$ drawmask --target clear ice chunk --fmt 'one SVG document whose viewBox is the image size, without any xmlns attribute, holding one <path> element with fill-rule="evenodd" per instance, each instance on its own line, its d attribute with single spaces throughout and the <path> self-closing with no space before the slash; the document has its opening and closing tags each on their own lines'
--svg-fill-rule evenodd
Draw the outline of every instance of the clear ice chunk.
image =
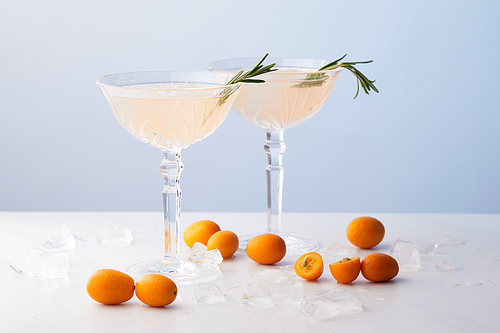
<svg viewBox="0 0 500 333">
<path fill-rule="evenodd" d="M 220 276 L 221 272 L 218 265 L 206 264 L 208 265 L 202 265 L 195 263 L 189 261 L 181 260 L 175 271 L 167 274 L 175 280 L 177 284 L 184 285 L 192 285 L 193 281 L 204 282 L 208 282 Z M 153 272 L 154 266 L 152 271 L 151 267 L 149 270 Z"/>
<path fill-rule="evenodd" d="M 291 285 L 285 286 L 278 289 L 273 293 L 271 295 L 272 300 L 274 304 L 279 307 L 284 307 L 288 308 L 292 307 L 296 307 L 298 308 L 301 304 L 303 300 L 304 296 L 304 290 L 302 282 L 297 282 Z"/>
<path fill-rule="evenodd" d="M 420 254 L 424 256 L 430 256 L 434 255 L 435 250 L 439 247 L 438 246 L 436 243 L 432 243 L 425 247 L 424 249 L 420 250 Z"/>
<path fill-rule="evenodd" d="M 182 261 L 178 267 L 176 271 L 178 275 L 186 276 L 195 277 L 197 273 L 197 267 L 194 263 L 185 261 Z"/>
<path fill-rule="evenodd" d="M 302 305 L 302 309 L 305 314 L 314 319 L 323 320 L 328 320 L 352 314 L 358 313 L 363 311 L 360 301 L 354 296 L 340 289 L 336 289 L 334 290 L 320 291 L 309 294 L 305 297 Z"/>
<path fill-rule="evenodd" d="M 281 311 L 285 311 L 289 313 L 298 313 L 304 296 L 304 290 L 302 282 L 296 280 L 296 276 L 293 271 L 293 267 L 284 266 L 277 269 L 267 269 L 258 271 L 247 280 L 247 284 L 243 291 L 243 297 L 242 302 L 250 305 L 256 308 L 262 309 L 276 307 Z"/>
<path fill-rule="evenodd" d="M 43 244 L 44 248 L 50 251 L 65 251 L 70 250 L 75 248 L 76 241 L 74 236 L 67 225 L 64 224 L 57 229 Z"/>
<path fill-rule="evenodd" d="M 224 293 L 216 284 L 212 283 L 200 283 L 195 285 L 194 292 L 194 299 L 196 303 L 201 304 L 215 304 L 223 302 L 226 300 Z"/>
<path fill-rule="evenodd" d="M 126 247 L 130 245 L 133 239 L 131 232 L 127 228 L 120 226 L 112 225 L 99 227 L 96 231 L 96 235 L 97 243 L 103 247 L 114 248 L 121 248 Z"/>
<path fill-rule="evenodd" d="M 206 246 L 200 243 L 196 242 L 193 246 L 188 256 L 188 260 L 196 264 L 202 264 L 217 265 L 223 262 L 223 258 L 219 250 L 215 249 L 208 251 Z"/>
<path fill-rule="evenodd" d="M 42 249 L 32 248 L 20 254 L 10 257 L 10 267 L 17 273 L 22 276 L 37 278 L 57 278 L 66 276 L 68 272 L 69 266 L 68 260 L 63 256 L 52 254 Z"/>
<path fill-rule="evenodd" d="M 422 269 L 419 249 L 417 244 L 407 241 L 399 239 L 395 240 L 391 247 L 390 253 L 398 262 L 401 272 L 409 272 L 418 271 Z"/>
<path fill-rule="evenodd" d="M 86 235 L 77 234 L 73 234 L 74 237 L 76 242 L 80 242 L 84 243 L 95 244 L 96 242 L 95 238 L 91 237 L 89 237 Z"/>
<path fill-rule="evenodd" d="M 437 245 L 438 247 L 445 246 L 459 246 L 465 244 L 463 241 L 455 237 L 443 234 L 440 234 L 437 239 L 433 240 L 433 243 Z"/>
<path fill-rule="evenodd" d="M 346 244 L 336 243 L 332 243 L 323 247 L 319 252 L 324 258 L 330 259 L 334 261 L 337 261 L 343 258 L 349 257 L 359 257 L 359 252 L 354 247 Z"/>
<path fill-rule="evenodd" d="M 437 248 L 445 246 L 459 246 L 464 244 L 466 243 L 457 238 L 450 236 L 442 234 L 440 234 L 437 238 L 432 241 L 429 245 L 420 251 L 421 256 L 434 256 Z"/>
<path fill-rule="evenodd" d="M 281 287 L 285 285 L 290 285 L 296 282 L 295 275 L 293 271 L 293 267 L 283 267 L 278 269 L 267 269 L 258 271 L 252 276 L 248 279 L 247 284 L 257 286 L 263 287 L 265 289 L 269 289 L 272 291 L 277 288 Z"/>
<path fill-rule="evenodd" d="M 285 299 L 292 301 L 300 298 L 301 302 L 303 295 L 303 288 L 301 283 L 296 284 L 295 274 L 293 272 L 293 267 L 283 267 L 278 269 L 267 269 L 258 271 L 247 280 L 247 284 L 244 290 L 244 294 L 242 302 L 257 308 L 269 308 L 275 306 L 284 306 Z"/>
<path fill-rule="evenodd" d="M 271 308 L 273 305 L 273 301 L 270 293 L 265 291 L 261 288 L 257 286 L 249 285 L 245 288 L 242 303 L 248 304 L 256 308 L 260 309 Z"/>
<path fill-rule="evenodd" d="M 453 271 L 458 270 L 457 266 L 451 261 L 446 259 L 442 257 L 438 257 L 435 262 L 435 266 L 438 270 L 443 271 Z"/>
</svg>

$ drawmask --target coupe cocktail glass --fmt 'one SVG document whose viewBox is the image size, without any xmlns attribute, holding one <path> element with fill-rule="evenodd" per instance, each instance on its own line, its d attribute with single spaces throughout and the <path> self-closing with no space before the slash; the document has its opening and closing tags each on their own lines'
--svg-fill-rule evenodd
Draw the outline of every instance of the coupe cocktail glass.
<svg viewBox="0 0 500 333">
<path fill-rule="evenodd" d="M 252 85 L 244 84 L 233 106 L 234 111 L 245 120 L 266 130 L 266 140 L 264 146 L 267 157 L 266 175 L 267 179 L 267 232 L 280 235 L 285 241 L 287 246 L 287 255 L 298 255 L 313 250 L 318 247 L 318 242 L 314 238 L 282 231 L 282 201 L 284 169 L 282 163 L 283 154 L 286 148 L 284 137 L 284 130 L 304 122 L 315 114 L 324 104 L 343 68 L 337 68 L 333 70 L 317 71 L 328 61 L 309 59 L 277 58 L 268 58 L 267 62 L 276 63 L 277 71 L 266 74 L 261 77 L 266 83 Z M 257 58 L 238 58 L 217 61 L 209 64 L 207 68 L 221 75 L 227 75 L 251 67 Z M 239 242 L 243 249 L 246 245 L 246 241 L 258 234 L 242 235 Z"/>
<path fill-rule="evenodd" d="M 158 148 L 162 151 L 163 157 L 160 168 L 164 180 L 163 197 L 165 250 L 163 260 L 148 261 L 137 264 L 127 269 L 131 274 L 138 276 L 153 272 L 167 275 L 179 284 L 186 284 L 203 281 L 208 281 L 218 276 L 221 272 L 216 265 L 196 265 L 181 258 L 179 229 L 181 206 L 180 176 L 183 168 L 181 160 L 181 150 L 207 137 L 218 128 L 226 117 L 242 84 L 225 85 L 219 82 L 227 82 L 227 78 L 218 81 L 212 72 L 206 71 L 153 71 L 151 72 L 135 72 L 109 75 L 99 78 L 97 82 L 121 126 L 128 132 L 141 141 Z"/>
</svg>

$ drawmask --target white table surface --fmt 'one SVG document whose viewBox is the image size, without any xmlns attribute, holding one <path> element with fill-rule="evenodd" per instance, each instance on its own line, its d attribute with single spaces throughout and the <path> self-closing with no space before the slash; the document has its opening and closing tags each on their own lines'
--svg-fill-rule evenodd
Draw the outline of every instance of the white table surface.
<svg viewBox="0 0 500 333">
<path fill-rule="evenodd" d="M 435 254 L 456 262 L 460 269 L 446 272 L 435 269 L 426 269 L 415 272 L 402 272 L 390 283 L 370 283 L 360 276 L 352 285 L 340 285 L 333 280 L 326 264 L 325 272 L 318 282 L 303 281 L 304 290 L 310 292 L 340 288 L 361 300 L 363 312 L 326 321 L 313 320 L 303 315 L 291 315 L 272 308 L 262 310 L 241 302 L 243 287 L 249 277 L 259 270 L 274 269 L 294 263 L 295 258 L 285 258 L 279 265 L 269 266 L 258 265 L 246 257 L 245 253 L 238 251 L 235 257 L 219 265 L 224 274 L 213 282 L 226 293 L 226 301 L 216 304 L 198 304 L 192 301 L 193 287 L 180 287 L 178 300 L 166 308 L 153 308 L 143 305 L 135 297 L 124 305 L 106 306 L 93 302 L 84 289 L 90 273 L 99 268 L 111 268 L 123 271 L 130 265 L 143 260 L 161 258 L 163 246 L 162 231 L 162 213 L 99 212 L 95 213 L 63 212 L 0 212 L 0 273 L 1 291 L 0 332 L 45 332 L 52 331 L 91 332 L 235 332 L 500 332 L 500 321 L 498 301 L 500 297 L 500 215 L 390 214 L 312 214 L 284 213 L 284 230 L 315 236 L 322 246 L 334 243 L 348 244 L 345 234 L 346 225 L 355 217 L 366 215 L 377 217 L 386 226 L 386 237 L 380 245 L 370 250 L 357 250 L 361 258 L 372 252 L 389 252 L 392 242 L 398 239 L 414 242 L 423 248 L 442 233 L 465 241 L 463 245 L 438 248 Z M 68 253 L 70 266 L 68 275 L 64 278 L 44 280 L 19 277 L 9 266 L 9 256 L 18 254 L 27 249 L 39 247 L 58 228 L 65 223 L 77 236 L 92 238 L 97 228 L 103 225 L 120 225 L 128 228 L 135 238 L 131 246 L 118 250 L 80 242 Z M 265 232 L 265 213 L 183 213 L 181 230 L 190 223 L 203 219 L 210 219 L 217 222 L 223 230 L 231 230 L 237 233 Z"/>
</svg>

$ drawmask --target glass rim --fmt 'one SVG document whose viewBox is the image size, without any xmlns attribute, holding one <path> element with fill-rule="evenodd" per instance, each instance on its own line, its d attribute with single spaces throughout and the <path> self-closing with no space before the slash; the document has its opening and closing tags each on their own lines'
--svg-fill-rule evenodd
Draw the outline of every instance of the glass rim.
<svg viewBox="0 0 500 333">
<path fill-rule="evenodd" d="M 214 72 L 205 70 L 154 70 L 150 71 L 137 71 L 123 72 L 103 75 L 97 78 L 94 82 L 99 86 L 123 89 L 127 89 L 139 91 L 152 91 L 150 90 L 159 91 L 193 91 L 197 90 L 202 91 L 219 90 L 227 88 L 239 87 L 242 83 L 234 83 L 229 85 L 217 82 L 206 82 L 206 84 L 213 84 L 213 87 L 171 88 L 141 88 L 133 85 L 137 85 L 148 84 L 146 83 L 136 83 L 129 85 L 116 85 L 102 82 L 102 79 L 107 78 L 114 76 L 124 75 L 154 73 L 202 73 L 207 75 Z M 152 82 L 155 83 L 200 83 L 198 82 L 182 82 Z"/>
<path fill-rule="evenodd" d="M 251 59 L 257 61 L 260 59 L 257 57 L 239 57 L 237 58 L 230 58 L 213 61 L 207 64 L 207 68 L 212 71 L 228 73 L 235 73 L 244 68 L 228 70 L 230 69 L 219 69 L 212 66 L 213 64 L 231 61 L 242 60 L 249 60 Z M 276 70 L 266 74 L 275 75 L 287 76 L 294 75 L 306 75 L 320 73 L 326 73 L 338 71 L 342 71 L 344 69 L 342 67 L 338 67 L 333 69 L 327 70 L 317 70 L 298 72 L 280 72 L 278 68 L 277 72 Z M 323 59 L 311 58 L 305 58 L 283 57 L 269 57 L 265 59 L 271 63 L 272 63 L 279 59 L 289 60 L 296 61 L 313 61 L 324 62 L 326 65 L 329 62 Z M 307 67 L 304 69 L 308 69 Z"/>
</svg>

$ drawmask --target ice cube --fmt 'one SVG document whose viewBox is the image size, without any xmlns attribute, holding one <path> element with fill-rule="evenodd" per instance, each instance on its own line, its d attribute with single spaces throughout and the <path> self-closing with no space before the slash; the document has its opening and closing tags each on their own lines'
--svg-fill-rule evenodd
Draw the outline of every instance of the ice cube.
<svg viewBox="0 0 500 333">
<path fill-rule="evenodd" d="M 232 301 L 241 301 L 242 297 L 243 299 L 244 291 L 244 286 L 236 286 L 228 288 L 224 292 L 224 294 L 227 300 Z"/>
<path fill-rule="evenodd" d="M 226 301 L 224 293 L 218 286 L 213 283 L 200 283 L 195 285 L 194 294 L 194 299 L 196 303 L 201 304 L 214 304 Z"/>
<path fill-rule="evenodd" d="M 432 242 L 435 243 L 438 247 L 445 246 L 457 246 L 465 244 L 466 243 L 461 240 L 452 236 L 447 235 L 443 234 L 440 234 L 437 239 L 436 239 Z"/>
<path fill-rule="evenodd" d="M 419 251 L 422 256 L 430 256 L 434 255 L 435 250 L 439 247 L 438 246 L 436 243 L 432 243 L 423 249 Z"/>
<path fill-rule="evenodd" d="M 93 237 L 89 237 L 89 236 L 76 233 L 73 234 L 76 242 L 92 244 L 96 244 L 96 239 Z"/>
<path fill-rule="evenodd" d="M 267 269 L 258 271 L 252 276 L 247 280 L 247 284 L 262 287 L 266 289 L 269 289 L 273 292 L 275 288 L 281 287 L 285 285 L 290 285 L 296 282 L 296 276 L 293 270 L 293 267 L 285 267 L 287 266 L 276 269 Z"/>
<path fill-rule="evenodd" d="M 121 248 L 126 247 L 130 245 L 133 239 L 131 232 L 127 228 L 120 226 L 112 225 L 108 225 L 99 227 L 96 231 L 96 235 L 97 243 L 103 247 L 114 248 Z"/>
<path fill-rule="evenodd" d="M 243 300 L 242 298 L 242 303 L 248 304 L 256 308 L 262 309 L 267 308 L 271 308 L 273 305 L 273 301 L 270 293 L 264 290 L 260 287 L 251 285 L 247 285 L 244 291 Z"/>
<path fill-rule="evenodd" d="M 417 271 L 422 269 L 421 262 L 420 253 L 417 244 L 408 241 L 397 239 L 391 246 L 390 254 L 398 261 L 399 267 L 402 272 L 408 272 Z"/>
<path fill-rule="evenodd" d="M 169 273 L 169 275 L 177 284 L 184 285 L 192 285 L 194 280 L 202 282 L 207 282 L 212 280 L 218 277 L 221 273 L 218 265 L 208 264 L 202 265 L 189 261 L 181 260 L 180 263 L 175 272 Z M 153 271 L 151 268 L 148 270 Z"/>
<path fill-rule="evenodd" d="M 258 271 L 247 280 L 247 284 L 244 290 L 244 294 L 242 302 L 253 306 L 257 308 L 270 308 L 275 306 L 290 311 L 289 309 L 294 308 L 293 312 L 297 312 L 302 301 L 304 292 L 302 283 L 296 281 L 296 276 L 292 267 L 285 266 L 275 269 L 267 269 Z"/>
<path fill-rule="evenodd" d="M 217 265 L 223 262 L 223 258 L 219 250 L 215 249 L 208 251 L 206 246 L 200 243 L 196 242 L 193 246 L 191 252 L 189 253 L 188 260 L 196 264 L 202 264 Z"/>
<path fill-rule="evenodd" d="M 432 256 L 435 254 L 435 250 L 440 247 L 447 246 L 457 246 L 465 244 L 463 241 L 457 238 L 450 236 L 442 234 L 440 234 L 437 239 L 434 239 L 427 247 L 420 251 L 421 256 Z"/>
<path fill-rule="evenodd" d="M 69 267 L 69 263 L 65 257 L 59 255 L 51 254 L 43 249 L 31 248 L 20 254 L 10 257 L 10 267 L 17 273 L 22 276 L 37 278 L 54 278 L 63 277 L 67 275 Z"/>
<path fill-rule="evenodd" d="M 70 230 L 67 225 L 63 224 L 43 243 L 43 247 L 48 250 L 57 251 L 65 251 L 69 250 L 74 249 L 76 244 L 74 236 Z"/>
<path fill-rule="evenodd" d="M 347 257 L 351 258 L 352 257 L 359 257 L 359 252 L 352 246 L 345 244 L 336 243 L 332 243 L 323 247 L 319 252 L 324 258 L 331 259 L 333 261 L 337 261 L 343 258 Z"/>
<path fill-rule="evenodd" d="M 435 266 L 438 270 L 445 271 L 453 271 L 458 270 L 458 268 L 453 262 L 442 257 L 439 257 L 436 259 Z"/>
<path fill-rule="evenodd" d="M 273 293 L 271 295 L 272 300 L 274 304 L 279 307 L 284 307 L 288 308 L 292 307 L 296 307 L 298 308 L 301 304 L 303 300 L 304 294 L 304 290 L 302 282 L 297 282 L 291 285 L 282 287 L 278 289 Z"/>
<path fill-rule="evenodd" d="M 330 290 L 314 292 L 306 296 L 301 306 L 304 313 L 314 319 L 327 320 L 361 312 L 363 311 L 360 301 L 352 295 L 340 289 L 336 289 L 334 290 Z"/>
</svg>

